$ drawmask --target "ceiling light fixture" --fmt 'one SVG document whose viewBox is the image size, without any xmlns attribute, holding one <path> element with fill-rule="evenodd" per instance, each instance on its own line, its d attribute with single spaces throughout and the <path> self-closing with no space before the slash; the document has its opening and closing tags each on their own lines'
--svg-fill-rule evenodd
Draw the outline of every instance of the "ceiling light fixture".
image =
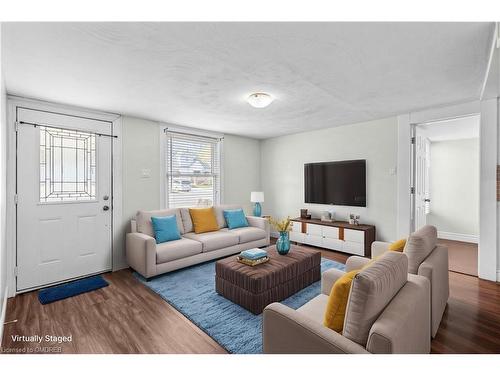
<svg viewBox="0 0 500 375">
<path fill-rule="evenodd" d="M 248 96 L 247 101 L 252 107 L 257 108 L 263 108 L 268 106 L 273 102 L 274 98 L 270 95 L 266 93 L 258 92 L 260 93 L 253 93 Z"/>
</svg>

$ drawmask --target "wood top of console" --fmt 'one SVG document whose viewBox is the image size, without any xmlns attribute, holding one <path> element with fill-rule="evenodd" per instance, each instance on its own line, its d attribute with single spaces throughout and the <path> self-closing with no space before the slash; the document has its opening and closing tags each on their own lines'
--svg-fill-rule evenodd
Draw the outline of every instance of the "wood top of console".
<svg viewBox="0 0 500 375">
<path fill-rule="evenodd" d="M 290 220 L 300 222 L 328 226 L 344 228 L 355 230 L 367 231 L 375 229 L 375 226 L 371 225 L 365 224 L 354 225 L 344 221 L 340 221 L 326 222 L 319 219 L 307 219 L 298 217 Z"/>
</svg>

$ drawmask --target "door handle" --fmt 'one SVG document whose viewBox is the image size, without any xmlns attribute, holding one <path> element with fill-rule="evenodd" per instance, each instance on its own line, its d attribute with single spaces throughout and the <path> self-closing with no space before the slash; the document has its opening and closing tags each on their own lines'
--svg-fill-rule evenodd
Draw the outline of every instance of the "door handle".
<svg viewBox="0 0 500 375">
<path fill-rule="evenodd" d="M 430 202 L 431 200 L 426 198 L 425 200 L 424 198 L 424 202 Z"/>
<path fill-rule="evenodd" d="M 108 205 L 104 205 L 106 206 L 103 206 L 103 210 L 106 211 L 108 211 L 110 207 Z"/>
</svg>

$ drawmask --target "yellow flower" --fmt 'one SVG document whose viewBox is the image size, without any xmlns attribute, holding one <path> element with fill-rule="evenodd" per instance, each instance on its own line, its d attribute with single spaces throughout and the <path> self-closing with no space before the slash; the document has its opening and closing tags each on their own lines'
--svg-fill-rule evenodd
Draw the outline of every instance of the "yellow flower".
<svg viewBox="0 0 500 375">
<path fill-rule="evenodd" d="M 269 220 L 271 225 L 278 231 L 281 232 L 287 232 L 291 230 L 290 223 L 290 219 L 289 215 L 286 219 L 278 220 L 275 219 L 271 217 L 270 218 Z"/>
</svg>

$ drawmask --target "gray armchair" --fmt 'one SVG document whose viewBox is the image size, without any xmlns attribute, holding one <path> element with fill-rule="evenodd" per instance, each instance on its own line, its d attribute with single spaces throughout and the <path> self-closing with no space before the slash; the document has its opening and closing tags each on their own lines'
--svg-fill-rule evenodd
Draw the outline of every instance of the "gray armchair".
<svg viewBox="0 0 500 375">
<path fill-rule="evenodd" d="M 408 260 L 404 254 L 389 252 L 378 259 L 369 267 L 359 273 L 353 281 L 347 307 L 342 335 L 324 326 L 323 319 L 332 285 L 345 272 L 335 269 L 331 269 L 323 273 L 321 283 L 322 293 L 297 310 L 292 309 L 280 303 L 274 303 L 267 306 L 263 313 L 263 353 L 280 353 L 284 354 L 299 353 L 309 354 L 322 353 L 337 353 L 341 354 L 352 353 L 364 354 L 373 353 L 430 353 L 430 282 L 424 277 L 407 274 Z M 346 263 L 346 272 L 360 268 L 369 261 L 365 258 L 351 256 Z"/>
<path fill-rule="evenodd" d="M 436 336 L 449 296 L 448 252 L 447 247 L 437 244 L 437 230 L 434 226 L 427 225 L 410 235 L 405 246 L 403 253 L 408 256 L 409 265 L 408 272 L 412 274 L 420 275 L 425 277 L 430 281 L 431 287 L 431 334 L 433 338 Z M 372 258 L 379 256 L 388 250 L 389 243 L 377 241 L 372 243 Z"/>
</svg>

